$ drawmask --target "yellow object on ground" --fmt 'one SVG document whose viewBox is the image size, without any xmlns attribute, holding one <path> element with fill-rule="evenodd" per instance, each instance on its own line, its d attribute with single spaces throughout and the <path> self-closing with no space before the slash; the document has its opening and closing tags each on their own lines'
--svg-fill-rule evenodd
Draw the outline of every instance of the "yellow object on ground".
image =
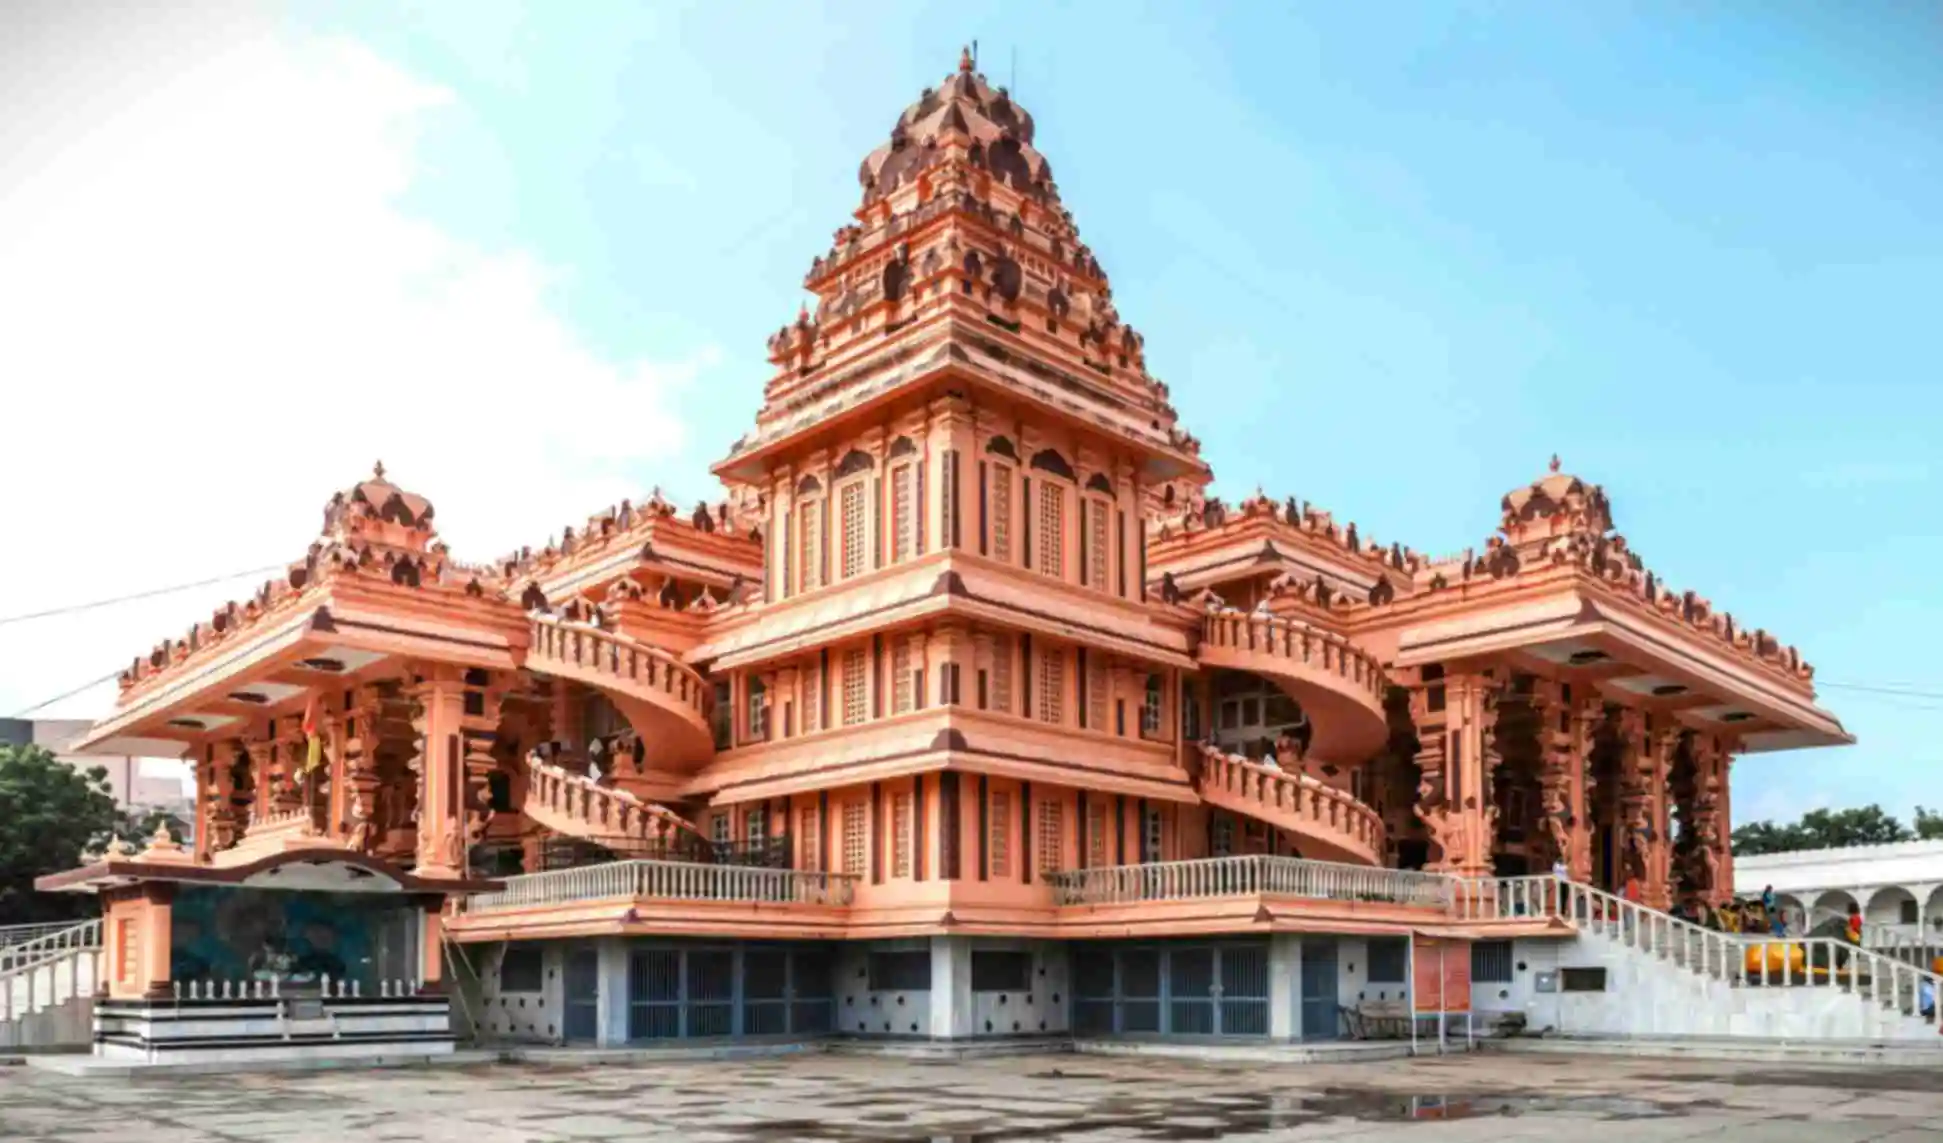
<svg viewBox="0 0 1943 1143">
<path fill-rule="evenodd" d="M 1760 975 L 1765 964 L 1767 973 L 1771 976 L 1779 976 L 1785 973 L 1802 974 L 1806 966 L 1805 949 L 1798 943 L 1770 942 L 1749 947 L 1745 954 L 1745 968 L 1748 975 Z"/>
</svg>

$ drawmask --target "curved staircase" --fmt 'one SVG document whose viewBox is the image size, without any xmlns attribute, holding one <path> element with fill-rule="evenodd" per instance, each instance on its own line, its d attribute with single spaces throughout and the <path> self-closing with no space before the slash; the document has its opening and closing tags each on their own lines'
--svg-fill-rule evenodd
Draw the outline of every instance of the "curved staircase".
<svg viewBox="0 0 1943 1143">
<path fill-rule="evenodd" d="M 1390 684 L 1377 660 L 1344 638 L 1297 620 L 1256 612 L 1222 609 L 1206 615 L 1195 657 L 1206 667 L 1244 671 L 1273 680 L 1311 715 L 1314 733 L 1309 756 L 1341 765 L 1359 764 L 1383 746 L 1389 733 L 1385 701 Z"/>
<path fill-rule="evenodd" d="M 708 715 L 710 689 L 701 675 L 669 652 L 639 643 L 625 636 L 548 615 L 533 615 L 531 637 L 524 666 L 535 674 L 576 682 L 600 691 L 623 715 L 648 746 L 656 765 L 687 769 L 705 760 L 712 751 L 712 732 Z"/>
<path fill-rule="evenodd" d="M 587 776 L 573 773 L 534 758 L 529 758 L 527 792 L 521 810 L 535 823 L 548 830 L 594 843 L 623 857 L 662 856 L 677 848 L 684 836 L 697 841 L 702 836 L 689 822 L 665 807 L 647 801 L 623 789 L 602 785 Z"/>
<path fill-rule="evenodd" d="M 1251 817 L 1298 836 L 1302 855 L 1369 865 L 1382 865 L 1385 852 L 1385 827 L 1378 812 L 1346 793 L 1313 778 L 1267 767 L 1207 745 L 1202 748 L 1199 786 L 1202 799 L 1211 806 Z"/>
</svg>

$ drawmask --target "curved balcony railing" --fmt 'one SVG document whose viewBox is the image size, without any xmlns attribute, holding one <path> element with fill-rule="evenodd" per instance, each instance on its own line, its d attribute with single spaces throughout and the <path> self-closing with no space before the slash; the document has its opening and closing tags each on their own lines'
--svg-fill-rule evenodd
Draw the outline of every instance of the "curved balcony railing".
<svg viewBox="0 0 1943 1143">
<path fill-rule="evenodd" d="M 698 734 L 712 736 L 708 716 L 710 690 L 700 673 L 666 651 L 641 644 L 625 636 L 546 615 L 534 615 L 526 666 L 536 672 L 574 680 L 621 698 L 641 701 L 678 715 Z"/>
<path fill-rule="evenodd" d="M 500 891 L 470 896 L 460 903 L 459 911 L 469 914 L 613 899 L 744 902 L 849 906 L 852 900 L 855 875 L 645 860 L 631 860 L 581 868 L 509 877 Z"/>
<path fill-rule="evenodd" d="M 527 794 L 521 810 L 545 828 L 570 836 L 599 839 L 611 849 L 632 842 L 647 848 L 664 849 L 684 834 L 699 839 L 701 835 L 689 822 L 667 808 L 644 800 L 623 789 L 603 785 L 584 775 L 576 774 L 529 756 Z"/>
<path fill-rule="evenodd" d="M 1203 619 L 1202 646 L 1271 657 L 1310 673 L 1337 678 L 1363 694 L 1381 711 L 1389 683 L 1377 659 L 1342 638 L 1295 620 L 1257 612 L 1226 609 L 1211 612 Z"/>
<path fill-rule="evenodd" d="M 1380 863 L 1385 851 L 1385 826 L 1378 812 L 1346 792 L 1309 777 L 1271 768 L 1209 746 L 1203 746 L 1199 789 L 1204 800 L 1215 806 L 1255 818 L 1298 835 L 1339 848 L 1374 865 Z"/>
<path fill-rule="evenodd" d="M 1280 856 L 1250 855 L 1064 871 L 1047 876 L 1060 905 L 1096 905 L 1241 896 L 1277 896 L 1318 900 L 1375 902 L 1449 910 L 1455 890 L 1455 880 L 1445 875 L 1372 868 Z"/>
</svg>

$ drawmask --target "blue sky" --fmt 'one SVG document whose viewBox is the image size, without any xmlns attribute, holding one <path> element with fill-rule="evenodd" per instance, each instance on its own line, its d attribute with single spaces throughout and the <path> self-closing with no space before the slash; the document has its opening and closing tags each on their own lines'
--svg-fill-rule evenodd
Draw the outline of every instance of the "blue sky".
<svg viewBox="0 0 1943 1143">
<path fill-rule="evenodd" d="M 482 251 L 514 251 L 544 269 L 545 303 L 591 355 L 691 365 L 670 399 L 685 431 L 626 449 L 630 425 L 595 408 L 548 411 L 584 423 L 633 483 L 707 495 L 705 469 L 750 423 L 764 378 L 763 338 L 797 311 L 802 272 L 857 203 L 856 167 L 918 91 L 949 73 L 963 41 L 980 41 L 982 69 L 1033 112 L 1063 195 L 1216 471 L 1220 492 L 1300 494 L 1378 537 L 1441 553 L 1483 543 L 1503 492 L 1538 475 L 1551 453 L 1610 492 L 1620 528 L 1661 576 L 1802 647 L 1825 681 L 1943 692 L 1930 648 L 1943 641 L 1937 432 L 1943 421 L 1933 309 L 1943 292 L 1943 25 L 1925 4 L 1338 5 L 953 3 L 460 4 L 301 3 L 280 12 L 281 36 L 349 40 L 447 96 L 422 120 L 399 209 Z M 1943 702 L 1830 688 L 1822 696 L 1863 740 L 1857 748 L 1750 758 L 1736 774 L 1737 818 L 1878 800 L 1896 812 L 1941 802 Z M 546 400 L 547 380 L 502 392 L 426 375 L 462 402 Z M 448 475 L 441 496 L 464 496 L 464 476 Z M 562 505 L 563 522 L 598 505 Z"/>
</svg>

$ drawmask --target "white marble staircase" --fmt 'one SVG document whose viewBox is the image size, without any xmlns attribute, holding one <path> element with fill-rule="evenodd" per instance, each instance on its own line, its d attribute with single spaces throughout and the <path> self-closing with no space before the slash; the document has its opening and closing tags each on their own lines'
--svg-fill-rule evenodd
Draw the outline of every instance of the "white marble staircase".
<svg viewBox="0 0 1943 1143">
<path fill-rule="evenodd" d="M 1934 999 L 1943 989 L 1937 974 L 1894 957 L 1826 938 L 1777 939 L 1707 929 L 1594 888 L 1546 876 L 1481 882 L 1459 908 L 1479 918 L 1558 916 L 1570 922 L 1577 934 L 1569 955 L 1572 965 L 1605 967 L 1608 979 L 1605 993 L 1573 996 L 1573 1020 L 1582 1031 L 1609 1035 L 1723 1037 L 1800 1041 L 1885 1041 L 1942 1046 Z"/>
<path fill-rule="evenodd" d="M 102 922 L 98 919 L 41 931 L 25 939 L 6 942 L 4 931 L 0 936 L 0 998 L 0 1049 L 35 1050 L 81 1047 L 91 1043 L 93 1004 L 102 966 Z"/>
</svg>

